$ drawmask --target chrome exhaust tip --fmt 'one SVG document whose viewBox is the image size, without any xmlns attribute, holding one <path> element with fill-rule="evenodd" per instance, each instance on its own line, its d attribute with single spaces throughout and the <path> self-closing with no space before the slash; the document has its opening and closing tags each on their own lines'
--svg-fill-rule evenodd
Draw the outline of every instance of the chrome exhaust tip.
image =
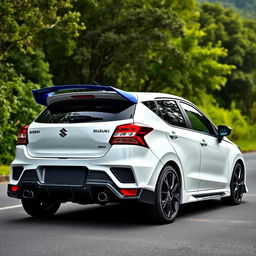
<svg viewBox="0 0 256 256">
<path fill-rule="evenodd" d="M 106 203 L 109 199 L 108 195 L 104 192 L 100 192 L 100 194 L 99 192 L 97 198 L 100 203 Z"/>
<path fill-rule="evenodd" d="M 34 198 L 34 194 L 32 190 L 24 190 L 22 194 L 22 197 L 25 199 L 30 199 Z"/>
</svg>

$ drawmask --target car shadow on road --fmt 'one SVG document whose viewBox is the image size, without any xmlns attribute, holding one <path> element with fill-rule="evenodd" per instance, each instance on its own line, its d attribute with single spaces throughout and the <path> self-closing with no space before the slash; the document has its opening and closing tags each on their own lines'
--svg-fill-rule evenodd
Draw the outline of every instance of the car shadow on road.
<svg viewBox="0 0 256 256">
<path fill-rule="evenodd" d="M 95 205 L 81 206 L 81 209 L 77 208 L 72 209 L 72 206 L 62 208 L 54 217 L 40 219 L 29 217 L 10 221 L 17 223 L 45 225 L 43 224 L 64 225 L 92 226 L 96 227 L 109 226 L 113 227 L 113 225 L 117 228 L 133 228 L 141 226 L 151 226 L 155 224 L 149 211 L 150 209 L 144 205 L 130 204 L 126 205 L 116 204 L 110 204 L 106 206 Z M 183 218 L 194 217 L 217 210 L 217 211 L 227 207 L 221 200 L 210 200 L 200 202 L 181 205 L 179 213 L 175 223 L 179 223 Z"/>
</svg>

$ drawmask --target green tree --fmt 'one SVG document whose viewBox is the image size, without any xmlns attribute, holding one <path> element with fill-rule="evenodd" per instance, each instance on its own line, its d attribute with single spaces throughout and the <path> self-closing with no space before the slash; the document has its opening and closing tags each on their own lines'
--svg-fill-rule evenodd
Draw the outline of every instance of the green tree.
<svg viewBox="0 0 256 256">
<path fill-rule="evenodd" d="M 64 35 L 60 32 L 54 36 L 47 36 L 48 40 L 43 40 L 43 46 L 54 76 L 53 80 L 56 84 L 69 83 L 98 83 L 114 85 L 124 89 L 142 91 L 166 91 L 185 96 L 198 101 L 202 92 L 206 93 L 220 87 L 225 84 L 225 75 L 230 72 L 231 67 L 227 65 L 218 63 L 218 59 L 226 54 L 225 50 L 217 45 L 213 47 L 209 44 L 205 46 L 200 46 L 199 41 L 204 33 L 199 29 L 198 20 L 199 11 L 194 0 L 186 0 L 182 1 L 174 0 L 165 1 L 141 0 L 129 0 L 123 1 L 111 0 L 105 1 L 91 0 L 84 2 L 79 2 L 76 6 L 76 10 L 80 12 L 82 21 L 87 25 L 87 29 L 81 33 L 75 42 L 69 38 L 63 40 Z"/>
<path fill-rule="evenodd" d="M 115 0 L 103 1 L 91 1 L 81 1 L 76 5 L 76 9 L 81 13 L 81 20 L 87 25 L 87 29 L 81 33 L 79 38 L 76 41 L 76 48 L 75 52 L 64 52 L 64 62 L 60 68 L 59 64 L 56 60 L 56 53 L 55 48 L 61 48 L 63 45 L 65 50 L 67 45 L 72 46 L 72 41 L 63 44 L 61 39 L 63 35 L 60 33 L 57 38 L 51 38 L 47 41 L 44 41 L 44 47 L 47 53 L 47 58 L 51 64 L 51 69 L 55 75 L 56 79 L 56 83 L 62 83 L 63 81 L 77 83 L 92 83 L 96 82 L 106 84 L 114 84 L 118 73 L 126 69 L 128 65 L 136 67 L 141 71 L 144 69 L 148 51 L 153 51 L 166 45 L 166 42 L 172 37 L 180 36 L 182 33 L 182 26 L 177 16 L 173 13 L 171 9 L 166 8 L 165 2 L 141 0 L 137 1 L 133 0 L 119 1 Z M 63 69 L 68 72 L 62 72 Z"/>
<path fill-rule="evenodd" d="M 230 7 L 234 8 L 242 15 L 249 18 L 254 18 L 256 13 L 256 0 L 198 0 L 201 2 L 220 3 L 225 7 Z"/>
<path fill-rule="evenodd" d="M 38 106 L 31 107 L 32 98 L 31 89 L 39 88 L 40 84 L 44 86 L 51 84 L 51 77 L 48 64 L 45 60 L 43 52 L 38 47 L 37 35 L 42 31 L 47 30 L 62 30 L 74 36 L 78 36 L 78 30 L 83 29 L 83 24 L 79 24 L 79 13 L 71 10 L 73 0 L 41 0 L 37 1 L 31 0 L 23 1 L 15 0 L 11 1 L 7 0 L 1 0 L 0 5 L 0 125 L 0 163 L 4 163 L 9 162 L 14 148 L 17 130 L 17 128 L 31 121 L 41 108 Z"/>
<path fill-rule="evenodd" d="M 222 57 L 221 62 L 225 64 L 233 65 L 237 66 L 227 78 L 227 85 L 214 94 L 218 97 L 221 106 L 227 108 L 231 106 L 232 101 L 236 102 L 237 107 L 241 109 L 243 114 L 247 114 L 251 111 L 249 111 L 255 100 L 256 70 L 256 64 L 255 60 L 256 54 L 256 37 L 255 33 L 256 27 L 256 21 L 252 20 L 244 20 L 234 10 L 225 8 L 217 4 L 203 4 L 201 7 L 201 11 L 200 20 L 201 28 L 205 31 L 206 35 L 201 42 L 202 45 L 207 45 L 210 41 L 213 45 L 217 45 L 221 44 L 224 48 L 228 50 L 228 55 Z"/>
</svg>

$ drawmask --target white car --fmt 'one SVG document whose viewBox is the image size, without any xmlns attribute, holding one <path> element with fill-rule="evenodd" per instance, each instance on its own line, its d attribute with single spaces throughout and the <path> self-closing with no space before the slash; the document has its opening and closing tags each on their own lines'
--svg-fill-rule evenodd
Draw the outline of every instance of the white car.
<svg viewBox="0 0 256 256">
<path fill-rule="evenodd" d="M 246 168 L 244 160 L 239 148 L 225 137 L 232 131 L 229 127 L 220 124 L 217 129 L 212 122 L 193 104 L 185 99 L 173 95 L 160 93 L 126 92 L 112 87 L 97 85 L 63 85 L 32 91 L 37 103 L 47 106 L 45 110 L 29 125 L 21 128 L 18 137 L 15 160 L 11 164 L 10 184 L 8 186 L 8 195 L 22 200 L 23 207 L 28 214 L 35 217 L 53 215 L 58 209 L 61 203 L 70 201 L 81 204 L 117 202 L 132 200 L 151 205 L 152 213 L 158 222 L 167 223 L 173 221 L 177 214 L 181 204 L 210 199 L 220 198 L 224 201 L 233 204 L 239 204 L 247 188 L 245 184 Z"/>
</svg>

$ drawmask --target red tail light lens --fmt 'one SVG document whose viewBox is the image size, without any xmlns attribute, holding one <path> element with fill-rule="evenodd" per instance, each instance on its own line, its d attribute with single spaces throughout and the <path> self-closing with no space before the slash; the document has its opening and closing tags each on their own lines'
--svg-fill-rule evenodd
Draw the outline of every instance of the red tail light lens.
<svg viewBox="0 0 256 256">
<path fill-rule="evenodd" d="M 20 128 L 18 136 L 17 145 L 27 145 L 28 143 L 28 127 L 30 126 L 26 125 L 28 126 L 24 126 Z"/>
<path fill-rule="evenodd" d="M 148 146 L 144 138 L 145 136 L 153 130 L 153 128 L 141 126 L 134 124 L 125 124 L 127 125 L 123 125 L 117 126 L 117 127 L 112 136 L 110 140 L 110 144 L 130 144 L 142 146 L 144 147 L 148 147 Z"/>
<path fill-rule="evenodd" d="M 19 186 L 13 185 L 11 187 L 11 191 L 13 192 L 17 192 L 19 188 Z"/>
<path fill-rule="evenodd" d="M 136 196 L 138 191 L 137 189 L 120 189 L 120 192 L 125 196 Z"/>
</svg>

